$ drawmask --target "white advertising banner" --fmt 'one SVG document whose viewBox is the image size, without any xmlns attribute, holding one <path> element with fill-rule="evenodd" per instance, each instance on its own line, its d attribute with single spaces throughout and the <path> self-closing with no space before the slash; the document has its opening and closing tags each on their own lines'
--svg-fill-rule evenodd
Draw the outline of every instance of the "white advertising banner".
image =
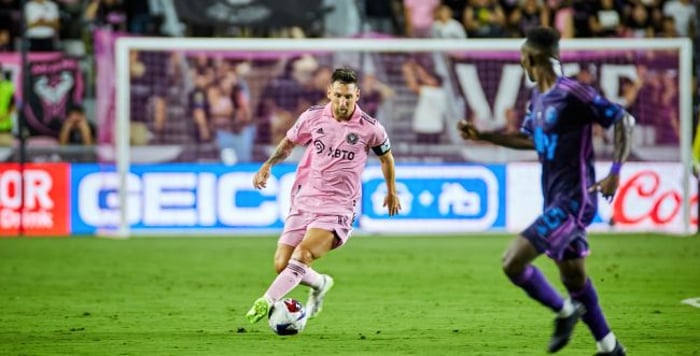
<svg viewBox="0 0 700 356">
<path fill-rule="evenodd" d="M 631 162 L 624 165 L 621 175 L 620 186 L 612 204 L 599 196 L 598 213 L 589 230 L 593 231 L 647 231 L 677 233 L 683 233 L 682 208 L 682 167 L 680 163 L 664 162 Z M 540 165 L 534 162 L 529 163 L 513 163 L 507 165 L 507 190 L 506 199 L 507 215 L 506 227 L 508 231 L 519 232 L 530 224 L 541 212 L 543 203 L 540 184 Z M 698 225 L 697 207 L 698 199 L 696 185 L 692 183 L 691 198 L 691 231 Z M 596 164 L 597 178 L 600 179 L 606 175 L 610 167 L 609 163 Z"/>
</svg>

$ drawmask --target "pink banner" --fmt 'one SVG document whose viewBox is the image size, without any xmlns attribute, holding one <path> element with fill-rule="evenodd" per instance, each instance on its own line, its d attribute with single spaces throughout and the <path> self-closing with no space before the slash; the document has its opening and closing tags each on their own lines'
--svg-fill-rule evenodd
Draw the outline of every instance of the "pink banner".
<svg viewBox="0 0 700 356">
<path fill-rule="evenodd" d="M 0 64 L 2 64 L 2 70 L 8 73 L 16 89 L 15 96 L 17 100 L 22 100 L 22 60 L 20 52 L 9 52 L 7 53 L 0 53 Z M 62 57 L 61 53 L 58 52 L 54 53 L 31 53 L 27 55 L 30 62 L 37 61 L 53 60 Z"/>
</svg>

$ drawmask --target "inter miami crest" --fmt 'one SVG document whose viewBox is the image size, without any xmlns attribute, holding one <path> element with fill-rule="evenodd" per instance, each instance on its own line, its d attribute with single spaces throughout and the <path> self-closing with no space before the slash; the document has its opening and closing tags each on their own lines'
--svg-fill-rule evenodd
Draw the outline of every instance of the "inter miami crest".
<svg viewBox="0 0 700 356">
<path fill-rule="evenodd" d="M 349 144 L 356 144 L 359 138 L 357 134 L 355 133 L 348 133 L 346 137 L 346 142 Z"/>
</svg>

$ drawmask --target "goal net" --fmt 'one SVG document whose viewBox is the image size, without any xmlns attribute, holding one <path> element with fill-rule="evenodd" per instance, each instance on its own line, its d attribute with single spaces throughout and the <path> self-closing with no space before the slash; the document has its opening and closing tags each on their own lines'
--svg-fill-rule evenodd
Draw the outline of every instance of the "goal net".
<svg viewBox="0 0 700 356">
<path fill-rule="evenodd" d="M 97 35 L 98 107 L 102 165 L 88 168 L 85 174 L 101 197 L 85 205 L 86 228 L 107 231 L 126 237 L 130 231 L 148 232 L 227 231 L 263 226 L 272 230 L 282 227 L 285 205 L 285 193 L 257 205 L 277 204 L 278 217 L 264 217 L 242 204 L 230 207 L 221 201 L 252 193 L 234 188 L 243 183 L 226 174 L 227 167 L 249 175 L 258 167 L 247 163 L 263 161 L 295 120 L 308 106 L 325 102 L 325 90 L 333 68 L 344 66 L 356 69 L 360 76 L 360 106 L 383 123 L 392 138 L 394 156 L 399 164 L 448 164 L 452 163 L 505 164 L 537 161 L 534 154 L 463 142 L 454 128 L 457 121 L 466 118 L 482 130 L 518 131 L 532 85 L 518 62 L 521 40 L 472 40 L 460 41 L 393 39 L 325 39 L 291 40 L 259 39 L 118 38 L 112 33 Z M 688 231 L 690 218 L 689 150 L 691 139 L 691 69 L 690 42 L 680 39 L 646 40 L 597 39 L 562 41 L 563 72 L 593 86 L 632 113 L 638 119 L 630 161 L 676 163 L 679 175 L 677 206 L 660 200 L 660 217 L 679 219 L 681 230 Z M 612 132 L 595 131 L 596 157 L 603 162 L 612 159 Z M 250 225 L 256 218 L 267 224 Z M 295 168 L 282 167 L 283 174 Z M 152 192 L 172 192 L 161 196 Z"/>
</svg>

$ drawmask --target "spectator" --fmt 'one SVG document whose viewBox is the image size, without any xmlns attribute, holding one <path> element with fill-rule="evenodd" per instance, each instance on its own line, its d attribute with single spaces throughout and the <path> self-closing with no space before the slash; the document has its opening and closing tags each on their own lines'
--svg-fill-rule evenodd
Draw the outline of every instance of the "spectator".
<svg viewBox="0 0 700 356">
<path fill-rule="evenodd" d="M 55 42 L 60 28 L 59 12 L 57 6 L 52 0 L 30 0 L 25 5 L 24 12 L 27 24 L 26 35 L 29 41 L 29 47 L 30 51 L 56 51 L 56 46 Z"/>
<path fill-rule="evenodd" d="M 127 24 L 128 32 L 135 34 L 143 34 L 147 32 L 148 25 L 151 19 L 150 8 L 150 1 L 145 1 L 126 1 L 124 5 L 127 16 Z"/>
<path fill-rule="evenodd" d="M 233 130 L 233 121 L 234 105 L 230 97 L 224 92 L 222 83 L 218 80 L 207 89 L 207 97 L 211 122 L 212 131 L 215 133 L 217 142 L 219 146 L 222 160 L 224 163 L 231 164 L 237 161 L 235 150 L 231 141 L 231 133 Z"/>
<path fill-rule="evenodd" d="M 442 0 L 441 3 L 451 9 L 453 18 L 459 22 L 463 24 L 463 19 L 464 13 L 469 2 L 469 0 Z"/>
<path fill-rule="evenodd" d="M 674 38 L 679 37 L 679 35 L 674 17 L 670 16 L 663 16 L 661 23 L 661 27 L 656 36 L 660 38 Z"/>
<path fill-rule="evenodd" d="M 14 98 L 15 88 L 7 73 L 2 68 L 0 63 L 0 88 L 0 146 L 8 146 L 13 144 L 13 136 L 12 134 L 13 126 L 12 116 L 15 110 L 15 103 Z"/>
<path fill-rule="evenodd" d="M 84 17 L 86 21 L 95 23 L 98 27 L 110 29 L 114 31 L 126 31 L 127 25 L 126 10 L 120 0 L 93 0 L 86 6 Z"/>
<path fill-rule="evenodd" d="M 84 110 L 80 107 L 76 106 L 69 110 L 66 118 L 61 127 L 58 140 L 61 145 L 93 145 L 95 137 L 95 126 L 85 118 Z"/>
<path fill-rule="evenodd" d="M 432 37 L 435 38 L 449 39 L 451 38 L 455 39 L 466 38 L 466 33 L 462 23 L 454 19 L 451 8 L 445 5 L 441 5 L 437 10 L 435 20 L 433 24 Z"/>
<path fill-rule="evenodd" d="M 599 2 L 595 7 L 593 12 L 589 17 L 589 23 L 592 33 L 595 37 L 612 37 L 621 35 L 624 32 L 620 8 L 615 4 L 614 0 L 599 0 Z"/>
<path fill-rule="evenodd" d="M 21 15 L 20 6 L 18 0 L 0 0 L 0 51 L 14 51 L 14 40 L 20 27 L 19 23 L 19 19 Z"/>
<path fill-rule="evenodd" d="M 166 98 L 168 82 L 166 59 L 164 53 L 132 51 L 130 57 L 131 93 L 130 91 L 131 142 L 135 145 L 146 145 L 153 137 L 148 127 L 149 122 L 153 121 L 153 128 L 156 133 L 162 133 L 165 125 L 166 117 Z"/>
<path fill-rule="evenodd" d="M 207 88 L 208 84 L 205 71 L 195 69 L 193 74 L 194 80 L 194 88 L 189 94 L 189 110 L 195 123 L 195 139 L 199 142 L 206 142 L 210 141 L 212 137 L 209 125 L 209 102 L 207 98 L 206 86 Z"/>
<path fill-rule="evenodd" d="M 404 0 L 405 25 L 406 27 L 405 33 L 407 37 L 422 38 L 430 38 L 435 11 L 440 4 L 439 0 Z"/>
<path fill-rule="evenodd" d="M 445 91 L 442 86 L 442 79 L 434 70 L 434 64 L 430 55 L 418 55 L 408 59 L 402 66 L 402 73 L 407 87 L 418 96 L 418 101 L 413 116 L 413 129 L 416 134 L 416 142 L 428 144 L 437 144 L 440 138 L 440 134 L 444 131 L 445 117 L 447 109 L 447 96 Z"/>
<path fill-rule="evenodd" d="M 395 95 L 395 91 L 390 87 L 384 83 L 378 80 L 374 74 L 369 73 L 364 76 L 362 84 L 362 90 L 360 99 L 360 103 L 364 112 L 368 113 L 371 116 L 379 119 L 379 108 L 382 103 Z"/>
<path fill-rule="evenodd" d="M 398 0 L 364 0 L 364 10 L 368 27 L 370 31 L 374 31 L 380 33 L 392 35 L 396 35 L 398 33 L 397 28 L 398 28 L 397 11 L 401 6 L 401 2 Z"/>
<path fill-rule="evenodd" d="M 626 36 L 629 37 L 639 38 L 652 37 L 654 36 L 653 20 L 649 13 L 647 8 L 641 3 L 635 3 L 630 6 L 628 11 L 625 14 L 625 18 Z"/>
<path fill-rule="evenodd" d="M 0 52 L 10 52 L 14 50 L 12 41 L 11 30 L 8 28 L 4 28 L 0 27 Z"/>
<path fill-rule="evenodd" d="M 493 37 L 502 37 L 504 33 L 504 27 L 506 22 L 504 13 L 500 6 L 493 0 L 473 0 L 470 5 L 466 8 L 463 21 L 470 37 L 488 38 Z"/>
<path fill-rule="evenodd" d="M 217 136 L 220 146 L 225 142 L 225 148 L 229 149 L 228 154 L 224 153 L 222 156 L 222 162 L 231 164 L 238 162 L 252 162 L 252 157 L 254 141 L 257 131 L 255 123 L 253 119 L 249 101 L 250 96 L 247 84 L 243 79 L 241 75 L 248 64 L 243 62 L 233 66 L 229 66 L 226 74 L 222 81 L 222 90 L 223 94 L 229 97 L 233 105 L 232 122 L 231 130 L 227 132 L 217 132 Z M 231 153 L 235 153 L 236 160 L 230 160 Z"/>
<path fill-rule="evenodd" d="M 542 26 L 549 27 L 549 12 L 546 7 L 539 3 L 538 0 L 520 0 L 520 5 L 513 10 L 510 16 L 510 24 L 516 31 L 517 37 L 523 37 L 527 31 L 531 28 Z"/>
<path fill-rule="evenodd" d="M 562 38 L 572 38 L 575 36 L 574 19 L 574 8 L 572 0 L 548 0 L 548 6 L 552 9 L 554 9 L 553 13 L 550 13 L 550 22 L 553 26 L 560 34 Z"/>
<path fill-rule="evenodd" d="M 584 38 L 593 36 L 592 30 L 590 26 L 590 18 L 595 12 L 596 3 L 593 1 L 589 1 L 573 0 L 573 23 L 575 30 L 575 37 L 580 38 Z"/>
<path fill-rule="evenodd" d="M 663 14 L 666 16 L 670 16 L 674 18 L 677 33 L 682 37 L 689 37 L 693 38 L 695 34 L 695 23 L 697 20 L 697 14 L 695 6 L 690 0 L 670 0 L 665 3 L 663 7 Z"/>
</svg>

